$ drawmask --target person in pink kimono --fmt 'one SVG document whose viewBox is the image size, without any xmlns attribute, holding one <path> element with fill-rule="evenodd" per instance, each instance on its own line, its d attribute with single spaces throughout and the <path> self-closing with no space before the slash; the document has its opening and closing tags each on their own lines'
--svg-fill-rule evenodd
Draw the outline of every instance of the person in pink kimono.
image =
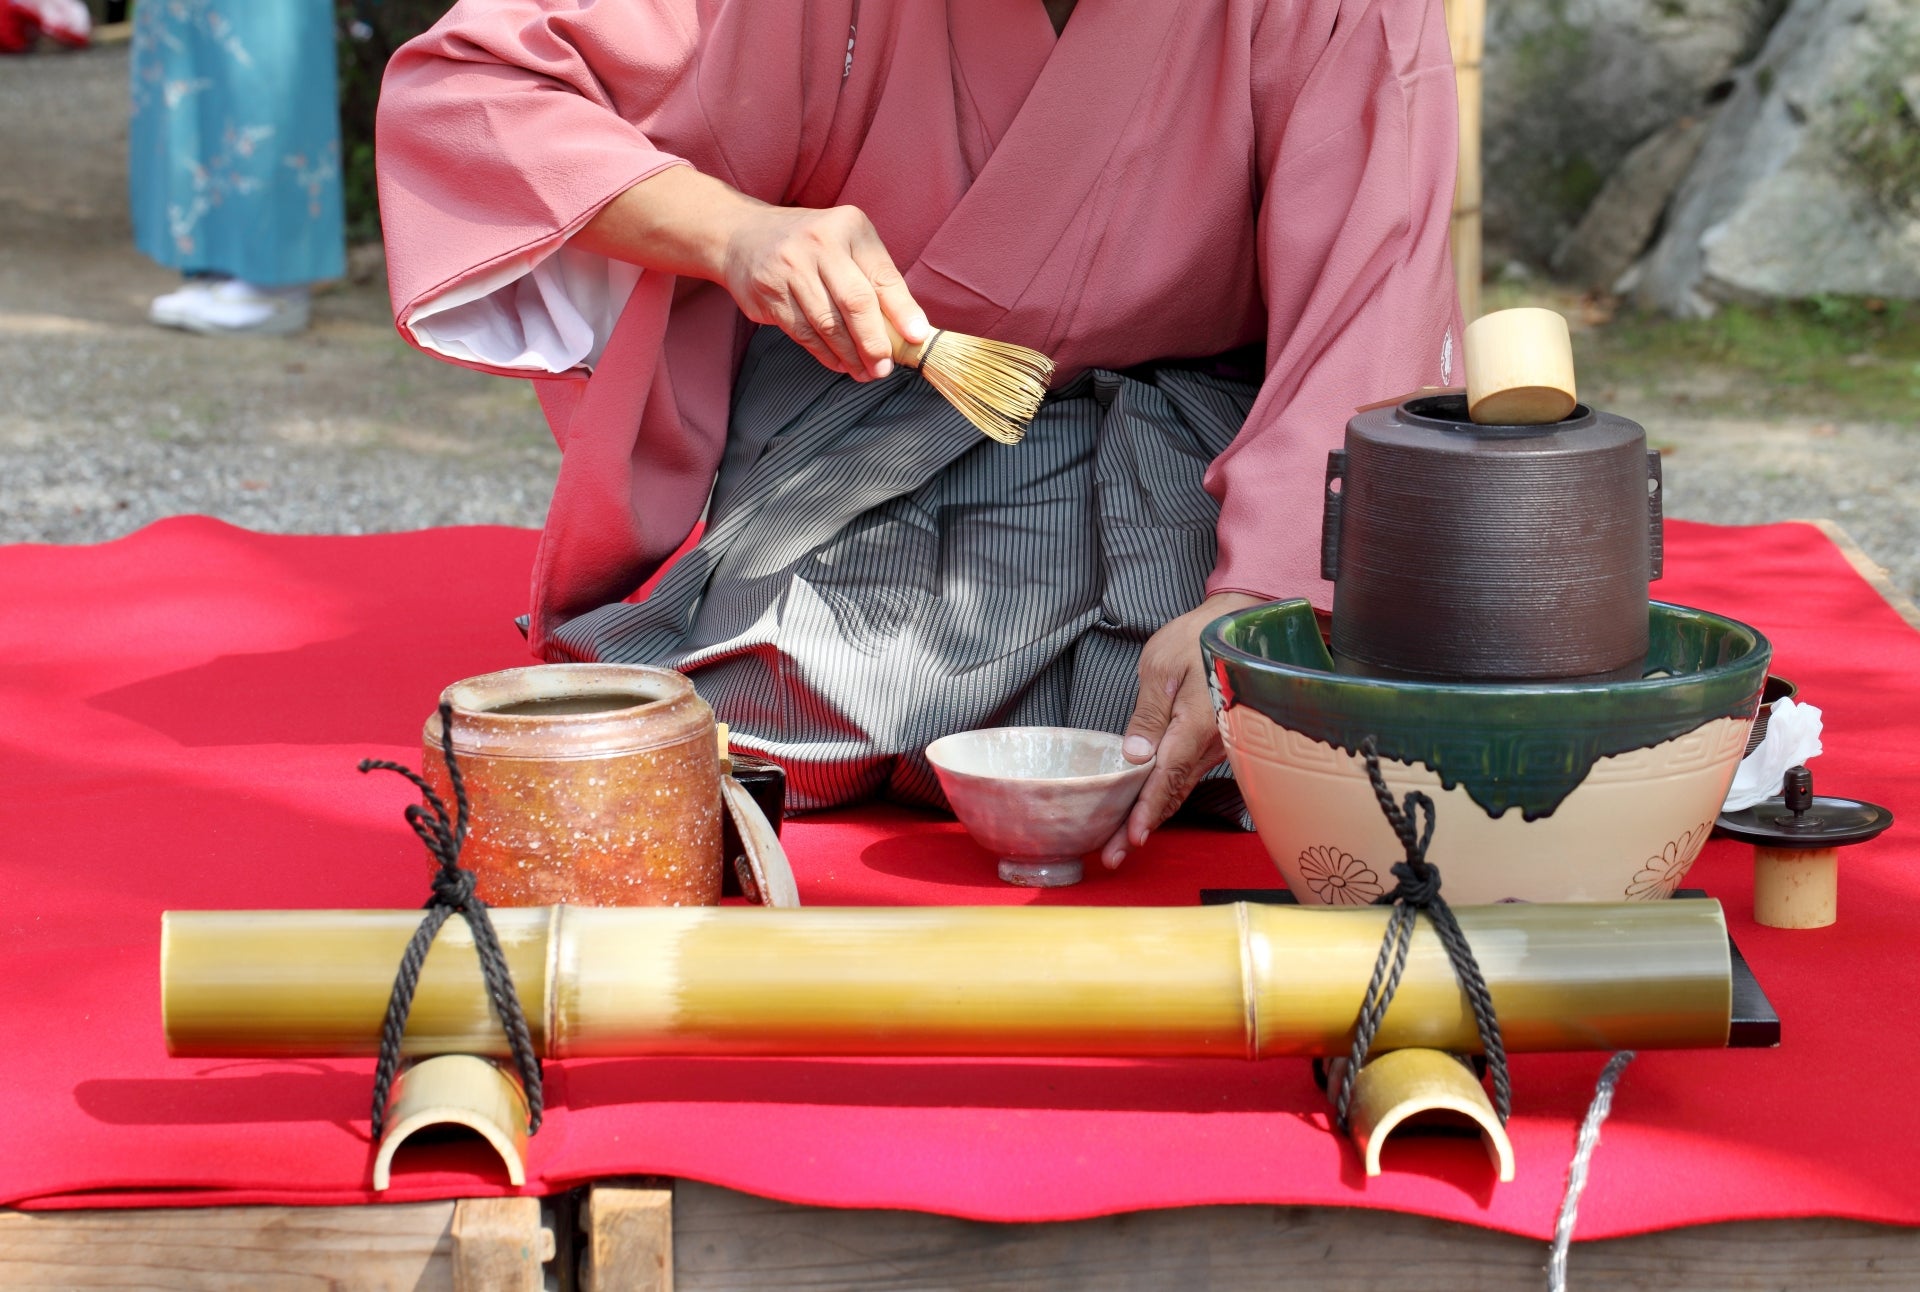
<svg viewBox="0 0 1920 1292">
<path fill-rule="evenodd" d="M 939 734 L 979 726 L 1053 724 L 1125 731 L 1127 757 L 1158 764 L 1102 859 L 1113 867 L 1188 799 L 1233 812 L 1197 636 L 1220 613 L 1284 595 L 1329 602 L 1317 565 L 1324 460 L 1355 406 L 1454 379 L 1460 327 L 1447 240 L 1456 151 L 1454 86 L 1441 0 L 655 0 L 465 0 L 389 64 L 379 115 L 380 190 L 397 324 L 409 341 L 455 363 L 533 379 L 564 456 L 534 575 L 528 639 L 542 658 L 637 661 L 684 669 L 744 745 L 784 763 L 801 809 L 877 794 L 937 804 L 940 792 L 919 751 Z M 911 340 L 935 327 L 1029 345 L 1056 359 L 1054 389 L 1022 445 L 988 443 L 889 355 L 888 325 Z M 633 598 L 705 515 L 701 537 L 643 600 Z"/>
</svg>

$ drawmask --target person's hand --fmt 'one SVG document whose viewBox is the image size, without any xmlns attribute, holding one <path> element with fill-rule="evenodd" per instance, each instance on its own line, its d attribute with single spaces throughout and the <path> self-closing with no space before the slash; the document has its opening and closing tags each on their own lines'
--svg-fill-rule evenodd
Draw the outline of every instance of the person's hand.
<svg viewBox="0 0 1920 1292">
<path fill-rule="evenodd" d="M 925 341 L 933 332 L 867 216 L 854 206 L 816 209 L 754 205 L 743 209 L 726 238 L 720 279 L 749 320 L 777 326 L 830 368 L 864 381 L 885 377 L 894 369 L 888 323 L 908 342 Z"/>
<path fill-rule="evenodd" d="M 1110 869 L 1118 867 L 1131 849 L 1144 845 L 1150 834 L 1175 812 L 1202 776 L 1225 757 L 1215 721 L 1199 639 L 1202 628 L 1221 615 L 1263 602 L 1261 598 L 1241 593 L 1220 593 L 1162 627 L 1145 643 L 1139 664 L 1140 692 L 1123 744 L 1123 755 L 1134 764 L 1157 760 L 1128 817 L 1103 848 L 1100 860 Z"/>
<path fill-rule="evenodd" d="M 576 232 L 570 245 L 647 268 L 721 283 L 750 320 L 779 327 L 830 368 L 864 381 L 887 376 L 894 368 L 888 322 L 906 342 L 925 342 L 933 332 L 868 217 L 852 205 L 821 209 L 774 206 L 747 196 L 687 166 L 676 164 L 638 182 L 613 199 Z"/>
</svg>

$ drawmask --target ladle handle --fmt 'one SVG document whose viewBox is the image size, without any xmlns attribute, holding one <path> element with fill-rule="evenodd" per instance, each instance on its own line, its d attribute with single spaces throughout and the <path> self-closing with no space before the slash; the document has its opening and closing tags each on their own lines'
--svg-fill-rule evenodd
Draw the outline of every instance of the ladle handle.
<svg viewBox="0 0 1920 1292">
<path fill-rule="evenodd" d="M 1657 450 L 1648 450 L 1647 455 L 1649 521 L 1649 581 L 1662 578 L 1664 553 L 1663 507 L 1663 469 L 1661 455 Z"/>
<path fill-rule="evenodd" d="M 1332 450 L 1328 455 L 1324 495 L 1321 552 L 1321 577 L 1329 581 L 1336 581 L 1339 573 L 1340 534 L 1344 503 L 1344 478 L 1348 457 L 1344 450 Z"/>
</svg>

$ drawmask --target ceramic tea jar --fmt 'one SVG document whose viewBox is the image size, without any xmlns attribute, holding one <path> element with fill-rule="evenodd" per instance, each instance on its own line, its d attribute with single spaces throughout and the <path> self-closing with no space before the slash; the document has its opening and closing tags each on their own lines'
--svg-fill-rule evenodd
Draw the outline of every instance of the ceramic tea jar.
<svg viewBox="0 0 1920 1292">
<path fill-rule="evenodd" d="M 562 903 L 605 906 L 718 904 L 721 888 L 723 810 L 714 715 L 682 674 L 628 665 L 556 664 L 509 670 L 457 682 L 442 694 L 453 707 L 453 742 L 473 811 L 461 860 L 478 874 L 478 896 L 491 905 L 528 906 Z M 437 713 L 428 719 L 424 734 L 427 779 L 452 806 Z"/>
<path fill-rule="evenodd" d="M 1532 426 L 1479 425 L 1468 419 L 1464 395 L 1441 394 L 1360 412 L 1348 425 L 1344 451 L 1330 453 L 1323 525 L 1323 576 L 1335 582 L 1331 644 L 1342 671 L 1379 676 L 1516 680 L 1638 676 L 1648 648 L 1648 582 L 1661 574 L 1661 509 L 1659 456 L 1648 453 L 1640 425 L 1579 405 L 1564 421 Z"/>
<path fill-rule="evenodd" d="M 1354 676 L 1336 671 L 1306 601 L 1256 606 L 1218 619 L 1201 634 L 1219 722 L 1233 771 L 1266 849 L 1301 903 L 1361 906 L 1390 891 L 1403 849 L 1380 809 L 1358 750 L 1367 736 L 1375 740 L 1384 779 L 1396 802 L 1411 789 L 1426 792 L 1437 806 L 1429 857 L 1442 873 L 1445 896 L 1457 903 L 1653 900 L 1672 895 L 1706 841 L 1745 749 L 1770 659 L 1767 639 L 1747 625 L 1702 611 L 1656 603 L 1649 608 L 1648 676 L 1610 682 L 1477 683 Z"/>
</svg>

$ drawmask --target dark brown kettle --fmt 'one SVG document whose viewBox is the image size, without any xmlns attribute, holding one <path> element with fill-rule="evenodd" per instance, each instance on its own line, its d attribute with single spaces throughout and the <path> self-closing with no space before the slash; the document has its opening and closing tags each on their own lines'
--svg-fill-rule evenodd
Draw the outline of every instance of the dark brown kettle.
<svg viewBox="0 0 1920 1292">
<path fill-rule="evenodd" d="M 1438 394 L 1362 411 L 1348 423 L 1344 450 L 1329 453 L 1323 523 L 1322 572 L 1335 586 L 1331 645 L 1343 672 L 1470 681 L 1638 677 L 1648 648 L 1648 582 L 1661 576 L 1662 484 L 1659 455 L 1647 451 L 1644 429 L 1628 419 L 1579 406 L 1563 421 L 1537 426 L 1486 426 L 1469 421 L 1463 394 Z"/>
</svg>

